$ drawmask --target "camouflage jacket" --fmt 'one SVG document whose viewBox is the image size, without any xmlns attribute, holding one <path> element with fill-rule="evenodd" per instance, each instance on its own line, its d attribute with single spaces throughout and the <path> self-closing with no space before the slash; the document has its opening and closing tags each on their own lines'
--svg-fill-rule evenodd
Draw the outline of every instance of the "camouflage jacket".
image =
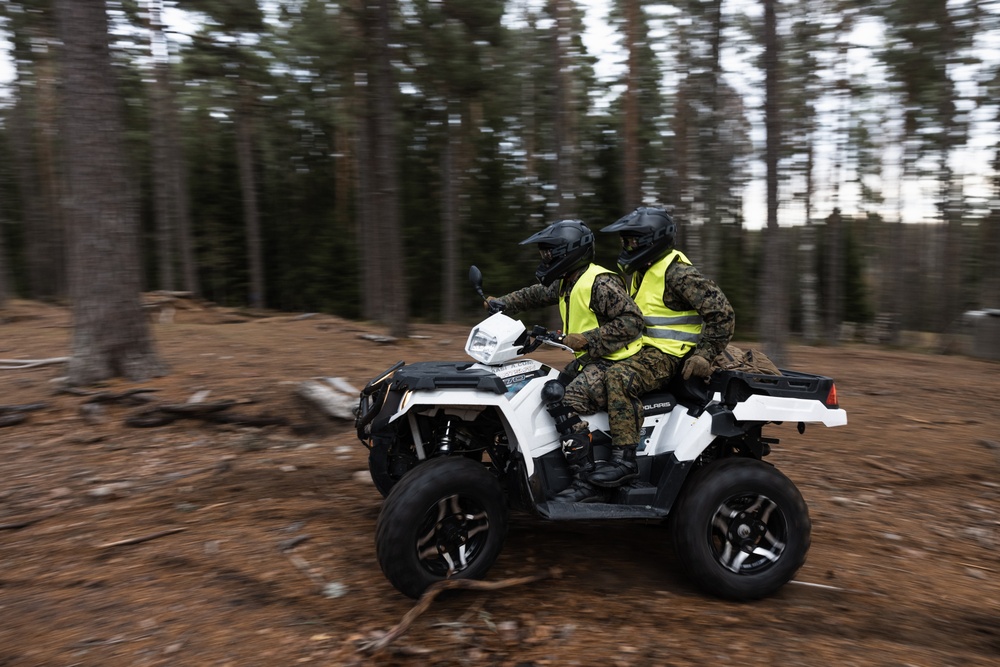
<svg viewBox="0 0 1000 667">
<path fill-rule="evenodd" d="M 680 262 L 673 262 L 666 274 L 663 300 L 665 305 L 672 310 L 697 310 L 703 321 L 700 340 L 692 353 L 703 357 L 710 362 L 725 349 L 732 338 L 735 330 L 735 313 L 730 303 L 719 287 L 711 280 L 703 276 L 696 267 Z M 637 279 L 641 283 L 642 273 Z"/>
<path fill-rule="evenodd" d="M 640 310 L 628 293 L 620 277 L 613 273 L 603 273 L 594 280 L 590 307 L 599 322 L 600 327 L 581 333 L 588 341 L 587 350 L 591 358 L 598 358 L 616 351 L 640 336 L 644 326 Z M 525 310 L 558 304 L 560 298 L 567 299 L 576 280 L 575 276 L 573 281 L 558 281 L 547 287 L 537 284 L 520 289 L 498 298 L 506 304 L 506 314 L 512 315 Z"/>
</svg>

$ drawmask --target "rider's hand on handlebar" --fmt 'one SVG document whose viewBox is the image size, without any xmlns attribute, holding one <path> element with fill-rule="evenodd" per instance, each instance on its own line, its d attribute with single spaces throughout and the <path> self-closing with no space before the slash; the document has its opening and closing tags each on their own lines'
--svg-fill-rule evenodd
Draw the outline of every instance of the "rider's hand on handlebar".
<svg viewBox="0 0 1000 667">
<path fill-rule="evenodd" d="M 682 370 L 682 376 L 684 380 L 689 380 L 692 376 L 700 378 L 707 384 L 710 380 L 713 370 L 709 361 L 698 355 L 692 355 L 685 360 Z"/>
<path fill-rule="evenodd" d="M 502 300 L 487 296 L 483 306 L 492 314 L 500 313 L 505 311 L 507 307 L 506 303 Z"/>
<path fill-rule="evenodd" d="M 586 349 L 588 345 L 588 340 L 581 334 L 571 333 L 564 336 L 561 342 L 575 351 L 578 351 Z"/>
</svg>

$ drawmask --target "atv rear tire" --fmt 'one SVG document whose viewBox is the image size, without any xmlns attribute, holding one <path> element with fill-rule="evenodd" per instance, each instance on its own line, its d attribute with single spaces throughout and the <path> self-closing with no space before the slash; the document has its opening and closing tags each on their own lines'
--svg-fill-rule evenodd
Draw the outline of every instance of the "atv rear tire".
<svg viewBox="0 0 1000 667">
<path fill-rule="evenodd" d="M 509 510 L 504 492 L 498 480 L 481 464 L 463 457 L 447 457 L 429 461 L 411 470 L 392 488 L 383 505 L 376 527 L 376 554 L 382 571 L 396 589 L 412 598 L 419 598 L 432 583 L 449 578 L 481 579 L 485 575 L 500 553 L 507 533 Z"/>
<path fill-rule="evenodd" d="M 811 525 L 806 504 L 798 490 L 788 478 L 772 466 L 754 459 L 728 458 L 713 462 L 693 474 L 672 511 L 670 520 L 676 554 L 681 566 L 696 585 L 710 593 L 726 599 L 749 600 L 771 595 L 791 579 L 804 563 L 810 543 Z"/>
</svg>

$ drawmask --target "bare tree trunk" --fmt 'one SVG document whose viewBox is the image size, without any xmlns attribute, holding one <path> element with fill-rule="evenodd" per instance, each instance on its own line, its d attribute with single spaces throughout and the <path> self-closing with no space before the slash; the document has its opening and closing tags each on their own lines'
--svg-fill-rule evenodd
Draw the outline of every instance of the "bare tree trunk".
<svg viewBox="0 0 1000 667">
<path fill-rule="evenodd" d="M 157 356 L 140 300 L 141 275 L 138 244 L 139 215 L 134 186 L 129 180 L 122 137 L 124 132 L 121 104 L 113 76 L 108 45 L 108 24 L 104 0 L 55 0 L 58 33 L 64 45 L 65 151 L 68 180 L 66 208 L 69 218 L 69 259 L 74 325 L 69 376 L 71 384 L 89 384 L 118 375 L 137 380 L 164 373 L 165 368 Z"/>
<path fill-rule="evenodd" d="M 456 278 L 458 274 L 458 251 L 459 223 L 458 194 L 460 187 L 460 169 L 458 169 L 459 155 L 461 148 L 461 125 L 453 126 L 451 118 L 447 118 L 445 127 L 446 141 L 442 157 L 442 174 L 444 179 L 442 196 L 443 202 L 442 229 L 444 245 L 443 290 L 443 318 L 447 323 L 457 320 L 457 289 Z"/>
<path fill-rule="evenodd" d="M 843 235 L 842 230 L 843 222 L 839 208 L 835 208 L 833 212 L 827 217 L 825 229 L 825 280 L 826 288 L 824 296 L 825 300 L 824 314 L 825 318 L 824 328 L 827 339 L 831 344 L 836 344 L 839 339 L 840 328 L 843 318 L 843 259 L 842 255 Z"/>
<path fill-rule="evenodd" d="M 17 53 L 17 60 L 34 59 L 35 79 L 22 81 L 23 72 L 20 77 L 18 100 L 11 113 L 9 135 L 15 162 L 14 168 L 22 202 L 28 295 L 33 298 L 63 298 L 67 291 L 65 268 L 65 237 L 61 204 L 61 175 L 58 165 L 56 144 L 59 102 L 56 98 L 55 63 L 51 54 Z M 15 43 L 20 46 L 24 40 L 19 40 Z"/>
<path fill-rule="evenodd" d="M 577 165 L 576 152 L 576 119 L 578 111 L 574 93 L 570 49 L 573 39 L 571 4 L 570 0 L 552 0 L 550 11 L 554 19 L 553 32 L 554 59 L 557 65 L 556 74 L 556 108 L 554 128 L 557 179 L 556 190 L 556 216 L 563 219 L 572 218 L 577 215 L 578 204 L 576 200 L 578 188 L 576 176 Z"/>
<path fill-rule="evenodd" d="M 150 33 L 153 56 L 157 61 L 154 67 L 154 76 L 152 96 L 152 115 L 151 132 L 154 203 L 154 215 L 157 237 L 157 262 L 158 268 L 157 283 L 162 290 L 177 290 L 174 267 L 175 208 L 172 204 L 173 189 L 170 168 L 169 144 L 172 138 L 168 136 L 167 106 L 170 102 L 169 82 L 164 78 L 166 56 L 160 52 L 164 47 L 161 34 L 158 39 L 158 16 L 151 1 L 150 6 Z"/>
<path fill-rule="evenodd" d="M 154 159 L 158 162 L 154 187 L 157 201 L 158 218 L 170 222 L 160 231 L 162 235 L 158 256 L 160 261 L 160 282 L 169 289 L 176 289 L 175 264 L 179 258 L 183 289 L 193 294 L 200 293 L 194 254 L 189 199 L 187 187 L 186 168 L 182 155 L 182 139 L 179 128 L 177 108 L 170 74 L 169 45 L 161 19 L 162 0 L 146 0 L 148 5 L 152 51 L 155 63 L 154 100 Z M 161 192 L 164 200 L 160 204 Z"/>
<path fill-rule="evenodd" d="M 804 340 L 809 344 L 815 344 L 819 337 L 816 258 L 816 228 L 812 221 L 813 209 L 812 203 L 814 186 L 813 178 L 814 164 L 814 145 L 810 142 L 807 151 L 805 209 L 805 226 L 801 232 L 799 247 L 800 271 L 800 290 L 802 303 L 803 333 Z"/>
<path fill-rule="evenodd" d="M 236 116 L 237 154 L 246 233 L 250 280 L 249 305 L 255 308 L 262 308 L 266 306 L 260 223 L 253 149 L 254 139 L 252 105 L 248 91 L 241 90 Z"/>
<path fill-rule="evenodd" d="M 1000 309 L 1000 263 L 998 259 L 1000 255 L 1000 210 L 994 209 L 982 223 L 985 227 L 982 234 L 982 241 L 980 255 L 983 274 L 978 302 L 979 308 L 987 308 Z"/>
<path fill-rule="evenodd" d="M 4 230 L 5 222 L 2 209 L 0 209 L 0 308 L 6 307 L 6 303 L 10 296 L 10 282 Z"/>
<path fill-rule="evenodd" d="M 642 204 L 642 198 L 640 178 L 640 163 L 638 139 L 639 109 L 639 70 L 636 37 L 638 30 L 639 11 L 638 0 L 625 0 L 626 21 L 625 26 L 625 47 L 627 55 L 626 88 L 624 99 L 624 134 L 623 138 L 624 184 L 623 190 L 625 199 L 623 210 L 630 210 Z"/>
<path fill-rule="evenodd" d="M 25 96 L 21 94 L 11 113 L 9 137 L 15 163 L 14 168 L 20 196 L 24 231 L 24 248 L 28 293 L 29 298 L 40 298 L 54 296 L 50 286 L 47 268 L 50 261 L 45 250 L 44 242 L 45 236 L 46 213 L 37 172 L 35 168 L 35 155 L 31 142 L 32 129 Z"/>
<path fill-rule="evenodd" d="M 408 307 L 406 274 L 402 240 L 402 222 L 399 177 L 399 155 L 396 122 L 396 85 L 392 74 L 390 20 L 395 4 L 395 0 L 378 0 L 374 66 L 375 127 L 376 141 L 375 161 L 379 208 L 378 214 L 382 221 L 383 233 L 376 241 L 385 248 L 385 264 L 375 268 L 385 273 L 385 293 L 380 295 L 382 302 L 382 322 L 388 325 L 393 336 L 402 337 L 408 335 Z"/>
<path fill-rule="evenodd" d="M 760 301 L 759 325 L 766 354 L 780 367 L 784 362 L 787 331 L 787 306 L 785 282 L 783 272 L 785 254 L 782 248 L 783 241 L 778 224 L 778 160 L 781 143 L 781 132 L 778 97 L 779 93 L 778 47 L 775 6 L 777 0 L 763 0 L 764 10 L 765 113 L 766 135 L 766 147 L 765 151 L 767 202 L 767 226 L 764 236 L 764 252 L 765 264 L 762 276 L 764 283 L 761 290 L 763 297 Z"/>
<path fill-rule="evenodd" d="M 711 116 L 710 129 L 711 135 L 705 158 L 702 162 L 702 171 L 708 184 L 705 203 L 706 215 L 703 232 L 703 255 L 701 259 L 702 270 L 709 276 L 718 275 L 718 268 L 720 261 L 720 206 L 722 195 L 721 163 L 727 158 L 721 145 L 720 130 L 722 119 L 720 84 L 722 78 L 721 49 L 723 18 L 721 10 L 722 0 L 713 0 L 712 12 L 713 26 L 711 45 Z"/>
</svg>

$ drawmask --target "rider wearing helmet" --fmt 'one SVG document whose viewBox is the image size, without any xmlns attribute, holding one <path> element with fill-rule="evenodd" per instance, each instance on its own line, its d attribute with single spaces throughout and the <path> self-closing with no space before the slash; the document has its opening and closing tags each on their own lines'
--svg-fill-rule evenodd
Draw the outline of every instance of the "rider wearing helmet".
<svg viewBox="0 0 1000 667">
<path fill-rule="evenodd" d="M 600 231 L 620 233 L 623 249 L 617 261 L 622 272 L 631 275 L 629 291 L 642 312 L 644 323 L 641 351 L 609 369 L 605 381 L 607 386 L 609 419 L 613 437 L 611 461 L 598 468 L 589 478 L 594 485 L 616 487 L 638 475 L 636 453 L 642 421 L 642 395 L 667 384 L 680 370 L 685 381 L 693 376 L 708 381 L 712 373 L 712 361 L 728 344 L 734 332 L 735 314 L 728 300 L 715 283 L 702 275 L 683 254 L 674 248 L 676 225 L 664 209 L 640 207 Z"/>
<path fill-rule="evenodd" d="M 578 220 L 563 220 L 552 224 L 520 243 L 537 244 L 542 260 L 535 273 L 539 284 L 520 289 L 498 298 L 488 297 L 486 305 L 491 311 L 503 311 L 510 314 L 529 309 L 559 304 L 564 334 L 563 343 L 575 350 L 575 358 L 564 371 L 572 379 L 566 384 L 564 397 L 548 405 L 562 439 L 562 447 L 574 477 L 570 486 L 555 497 L 557 502 L 595 502 L 603 499 L 603 493 L 589 483 L 588 476 L 595 468 L 588 424 L 578 416 L 606 409 L 608 398 L 604 385 L 606 371 L 641 348 L 639 338 L 643 327 L 641 312 L 628 293 L 623 281 L 616 273 L 594 263 L 594 235 L 584 223 Z"/>
</svg>

